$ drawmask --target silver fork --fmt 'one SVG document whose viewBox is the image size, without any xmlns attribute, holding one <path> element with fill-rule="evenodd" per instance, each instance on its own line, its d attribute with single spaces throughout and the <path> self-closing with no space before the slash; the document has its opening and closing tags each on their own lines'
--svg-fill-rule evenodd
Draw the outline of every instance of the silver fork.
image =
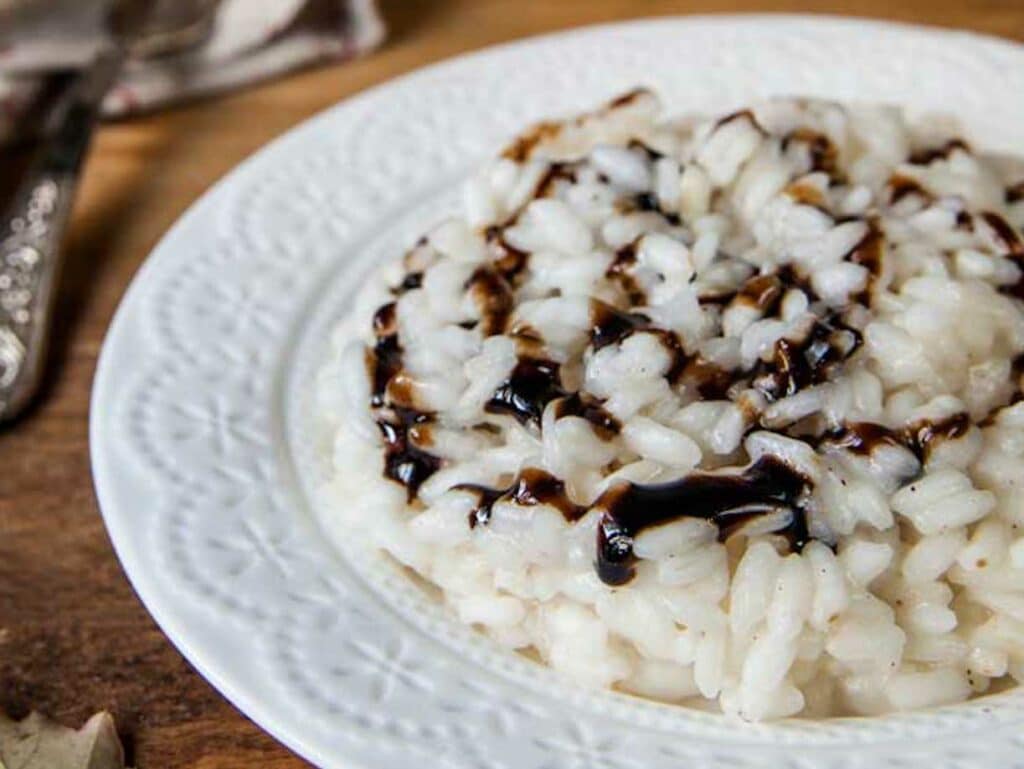
<svg viewBox="0 0 1024 769">
<path fill-rule="evenodd" d="M 113 6 L 107 18 L 112 41 L 72 87 L 55 112 L 56 124 L 14 195 L 11 209 L 0 220 L 0 423 L 14 418 L 30 403 L 42 377 L 52 323 L 53 307 L 62 258 L 61 245 L 82 166 L 103 98 L 118 77 L 128 57 L 168 56 L 189 49 L 203 40 L 212 27 L 217 1 L 213 0 L 123 0 Z"/>
</svg>

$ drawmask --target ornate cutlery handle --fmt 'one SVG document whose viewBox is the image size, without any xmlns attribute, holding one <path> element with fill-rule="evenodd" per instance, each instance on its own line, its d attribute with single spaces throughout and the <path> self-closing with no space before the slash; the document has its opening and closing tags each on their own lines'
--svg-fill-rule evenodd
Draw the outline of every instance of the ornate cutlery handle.
<svg viewBox="0 0 1024 769">
<path fill-rule="evenodd" d="M 72 205 L 82 159 L 88 146 L 97 115 L 98 105 L 120 67 L 121 51 L 100 57 L 69 93 L 57 116 L 56 129 L 46 141 L 37 160 L 29 170 L 13 199 L 13 206 L 0 221 L 0 422 L 14 417 L 28 404 L 37 387 L 42 374 L 50 331 L 52 311 L 61 263 L 61 242 Z"/>
<path fill-rule="evenodd" d="M 3 240 L 0 246 L 0 386 L 0 418 L 10 418 L 23 409 L 35 390 L 42 372 L 49 330 L 49 320 L 56 288 L 60 239 L 72 203 L 73 183 L 70 177 L 42 174 L 35 177 L 26 192 L 20 195 L 12 214 L 3 224 Z"/>
</svg>

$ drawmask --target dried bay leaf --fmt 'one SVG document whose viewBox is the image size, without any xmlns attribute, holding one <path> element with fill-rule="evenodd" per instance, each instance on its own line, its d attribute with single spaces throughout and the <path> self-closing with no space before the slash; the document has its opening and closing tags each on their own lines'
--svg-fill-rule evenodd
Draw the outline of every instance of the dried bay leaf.
<svg viewBox="0 0 1024 769">
<path fill-rule="evenodd" d="M 95 713 L 79 730 L 67 728 L 38 713 L 34 712 L 18 723 L 0 716 L 0 769 L 124 769 L 124 755 L 112 717 L 106 712 Z"/>
</svg>

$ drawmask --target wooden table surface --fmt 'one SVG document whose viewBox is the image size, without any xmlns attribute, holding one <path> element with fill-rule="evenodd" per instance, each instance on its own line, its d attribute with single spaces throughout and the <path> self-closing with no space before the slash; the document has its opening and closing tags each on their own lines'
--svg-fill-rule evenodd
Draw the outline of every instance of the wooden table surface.
<svg viewBox="0 0 1024 769">
<path fill-rule="evenodd" d="M 113 553 L 99 515 L 90 477 L 87 443 L 88 396 L 100 345 L 121 294 L 151 248 L 187 206 L 240 160 L 302 120 L 349 95 L 430 62 L 493 43 L 576 25 L 646 15 L 739 11 L 807 11 L 865 15 L 970 29 L 1024 40 L 1024 0 L 792 0 L 504 0 L 395 0 L 383 3 L 392 34 L 383 49 L 358 62 L 311 71 L 225 97 L 103 127 L 96 138 L 72 223 L 52 377 L 37 408 L 0 437 L 0 709 L 16 717 L 34 708 L 74 725 L 96 710 L 107 709 L 115 714 L 132 762 L 140 768 L 289 769 L 307 765 L 248 721 L 196 674 L 158 630 L 133 593 Z"/>
</svg>

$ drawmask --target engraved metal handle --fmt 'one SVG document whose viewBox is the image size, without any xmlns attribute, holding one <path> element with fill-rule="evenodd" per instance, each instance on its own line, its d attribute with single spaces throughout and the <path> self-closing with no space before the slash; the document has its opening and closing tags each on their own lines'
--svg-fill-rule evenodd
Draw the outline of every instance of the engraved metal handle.
<svg viewBox="0 0 1024 769">
<path fill-rule="evenodd" d="M 11 216 L 5 221 L 0 266 L 0 418 L 12 418 L 26 406 L 36 388 L 41 375 L 49 331 L 49 323 L 59 264 L 59 242 L 71 203 L 74 181 L 65 176 L 43 174 L 31 179 L 32 183 L 20 197 Z"/>
<path fill-rule="evenodd" d="M 56 114 L 57 124 L 14 196 L 12 208 L 0 221 L 0 422 L 13 418 L 27 406 L 38 386 L 42 374 L 50 332 L 52 311 L 61 263 L 61 242 L 72 205 L 80 167 L 96 121 L 99 104 L 120 68 L 124 52 L 115 50 L 101 56 L 73 87 Z"/>
</svg>

